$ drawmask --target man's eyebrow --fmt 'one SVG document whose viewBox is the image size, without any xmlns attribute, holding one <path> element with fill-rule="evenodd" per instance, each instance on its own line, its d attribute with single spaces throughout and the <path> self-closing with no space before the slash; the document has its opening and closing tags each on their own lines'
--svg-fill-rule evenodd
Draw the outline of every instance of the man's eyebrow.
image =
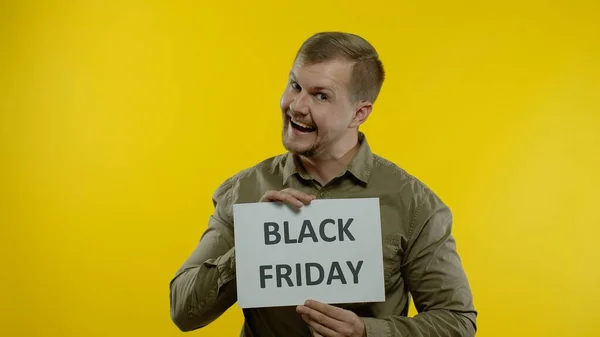
<svg viewBox="0 0 600 337">
<path fill-rule="evenodd" d="M 317 91 L 326 90 L 333 92 L 335 92 L 333 88 L 328 86 L 315 86 L 317 87 L 313 87 L 313 90 Z"/>
<path fill-rule="evenodd" d="M 333 93 L 335 92 L 334 88 L 330 86 L 317 86 L 310 88 L 314 91 L 318 91 L 327 90 Z M 289 76 L 292 80 L 297 81 L 296 78 L 295 73 L 294 75 L 293 71 L 290 71 Z"/>
</svg>

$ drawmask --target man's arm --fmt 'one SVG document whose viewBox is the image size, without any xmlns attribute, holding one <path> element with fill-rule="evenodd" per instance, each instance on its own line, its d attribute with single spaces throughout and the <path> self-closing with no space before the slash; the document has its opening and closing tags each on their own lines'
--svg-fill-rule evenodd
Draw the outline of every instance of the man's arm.
<svg viewBox="0 0 600 337">
<path fill-rule="evenodd" d="M 208 228 L 203 234 L 196 248 L 178 271 L 170 283 L 170 296 L 171 318 L 177 327 L 183 331 L 190 331 L 206 326 L 217 318 L 237 301 L 237 295 L 235 279 L 235 255 L 231 197 L 232 180 L 230 178 L 218 188 L 213 197 L 215 210 L 209 221 Z"/>
<path fill-rule="evenodd" d="M 452 224 L 452 213 L 431 191 L 427 190 L 417 209 L 411 225 L 410 239 L 403 257 L 402 272 L 419 314 L 411 318 L 396 316 L 391 316 L 383 319 L 363 318 L 366 328 L 366 337 L 384 336 L 421 337 L 469 337 L 475 335 L 477 313 L 474 308 L 471 290 L 456 249 L 456 243 L 451 234 Z"/>
<path fill-rule="evenodd" d="M 354 312 L 315 301 L 307 301 L 304 305 L 298 306 L 297 311 L 313 330 L 313 336 L 335 337 L 340 336 L 365 337 L 473 337 L 476 331 L 476 313 L 473 304 L 471 291 L 456 250 L 456 244 L 451 235 L 452 219 L 450 210 L 431 192 L 427 191 L 416 210 L 410 228 L 408 244 L 405 248 L 402 261 L 402 273 L 409 290 L 412 294 L 419 314 L 412 318 L 401 316 L 392 316 L 380 318 L 363 317 L 359 318 Z"/>
</svg>

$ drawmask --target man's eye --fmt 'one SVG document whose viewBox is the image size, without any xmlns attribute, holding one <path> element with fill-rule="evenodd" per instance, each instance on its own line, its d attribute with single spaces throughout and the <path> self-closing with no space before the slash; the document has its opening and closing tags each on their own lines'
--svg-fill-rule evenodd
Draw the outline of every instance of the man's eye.
<svg viewBox="0 0 600 337">
<path fill-rule="evenodd" d="M 328 97 L 327 95 L 322 93 L 318 93 L 316 96 L 319 101 L 325 101 L 329 98 Z"/>
<path fill-rule="evenodd" d="M 294 81 L 293 80 L 290 84 L 292 89 L 295 90 L 300 90 L 300 87 L 298 83 Z"/>
</svg>

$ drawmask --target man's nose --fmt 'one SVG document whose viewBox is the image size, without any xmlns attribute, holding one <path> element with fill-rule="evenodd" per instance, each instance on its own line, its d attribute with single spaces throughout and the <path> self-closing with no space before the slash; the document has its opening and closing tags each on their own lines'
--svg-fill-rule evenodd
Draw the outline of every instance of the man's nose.
<svg viewBox="0 0 600 337">
<path fill-rule="evenodd" d="M 294 99 L 291 103 L 290 105 L 290 109 L 295 112 L 305 115 L 309 114 L 308 95 L 303 92 L 300 92 Z"/>
</svg>

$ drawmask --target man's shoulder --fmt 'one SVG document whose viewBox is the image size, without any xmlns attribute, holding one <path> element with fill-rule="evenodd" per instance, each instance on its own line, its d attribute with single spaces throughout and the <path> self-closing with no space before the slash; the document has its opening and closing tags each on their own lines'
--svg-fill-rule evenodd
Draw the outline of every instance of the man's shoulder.
<svg viewBox="0 0 600 337">
<path fill-rule="evenodd" d="M 252 180 L 258 176 L 262 176 L 267 175 L 274 176 L 281 175 L 286 162 L 288 158 L 288 154 L 284 153 L 271 156 L 259 161 L 253 165 L 248 167 L 243 168 L 236 173 L 230 177 L 230 179 L 240 181 L 250 179 Z"/>
<path fill-rule="evenodd" d="M 440 197 L 424 182 L 397 164 L 379 155 L 374 155 L 373 166 L 370 182 L 373 182 L 373 186 L 385 199 L 389 203 L 401 208 L 403 213 L 409 217 L 406 221 L 411 224 L 411 228 L 416 223 L 424 221 L 434 213 L 442 211 L 440 214 L 449 214 L 450 209 Z"/>
<path fill-rule="evenodd" d="M 373 153 L 373 159 L 372 178 L 377 184 L 390 188 L 407 197 L 424 196 L 433 194 L 433 192 L 428 185 L 414 175 L 398 164 L 380 155 Z"/>
<path fill-rule="evenodd" d="M 389 159 L 378 154 L 374 153 L 373 156 L 373 171 L 377 174 L 381 174 L 381 175 L 390 179 L 395 182 L 410 183 L 418 184 L 420 188 L 428 188 L 422 181 L 412 174 L 407 171 L 406 169 L 395 162 Z"/>
<path fill-rule="evenodd" d="M 224 182 L 219 186 L 219 190 L 231 189 L 232 187 L 241 183 L 245 184 L 252 183 L 256 183 L 267 177 L 276 177 L 282 175 L 283 168 L 288 158 L 287 153 L 282 153 L 265 158 L 250 166 L 248 166 L 239 170 L 235 173 L 226 178 Z"/>
</svg>

